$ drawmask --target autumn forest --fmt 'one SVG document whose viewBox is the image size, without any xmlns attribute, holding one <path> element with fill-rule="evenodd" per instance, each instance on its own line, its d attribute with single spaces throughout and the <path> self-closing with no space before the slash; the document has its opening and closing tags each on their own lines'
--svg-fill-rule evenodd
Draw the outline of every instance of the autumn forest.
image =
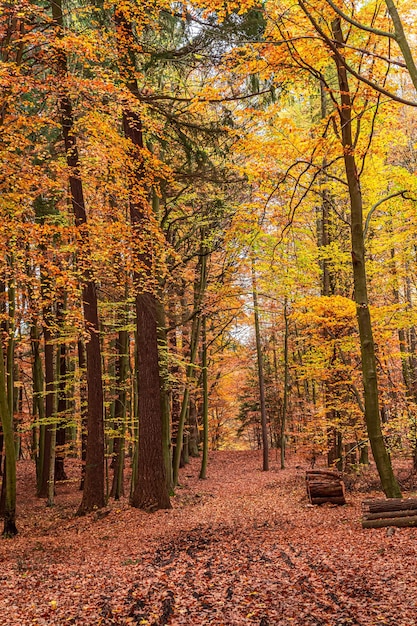
<svg viewBox="0 0 417 626">
<path fill-rule="evenodd" d="M 330 524 L 343 544 L 340 516 L 350 515 L 355 541 L 390 541 L 384 530 L 361 530 L 357 508 L 365 497 L 388 500 L 382 511 L 367 501 L 368 527 L 417 526 L 417 501 L 412 499 L 417 467 L 417 62 L 414 3 L 408 0 L 263 0 L 124 1 L 80 0 L 0 0 L 0 391 L 0 499 L 5 555 L 14 543 L 24 564 L 28 543 L 40 523 L 46 535 L 65 517 L 65 532 L 89 533 L 86 524 L 110 524 L 107 535 L 122 535 L 126 526 L 153 527 L 148 540 L 161 550 L 126 563 L 157 573 L 160 586 L 169 574 L 165 564 L 187 554 L 194 568 L 209 544 L 219 543 L 244 568 L 224 525 L 201 536 L 204 506 L 217 522 L 231 516 L 244 544 L 248 516 L 257 520 L 255 528 L 277 526 L 271 490 L 279 491 L 290 534 L 294 516 L 301 534 L 312 524 Z M 51 596 L 47 610 L 5 619 L 1 624 L 315 624 L 384 624 L 414 626 L 412 612 L 364 615 L 339 597 L 337 622 L 314 575 L 314 555 L 303 556 L 301 535 L 294 536 L 291 553 L 280 547 L 281 572 L 307 568 L 315 608 L 303 618 L 294 600 L 270 615 L 266 596 L 259 604 L 224 574 L 225 602 L 241 592 L 237 610 L 192 607 L 204 592 L 196 589 L 185 613 L 178 610 L 173 591 L 153 585 L 139 602 L 130 587 L 130 611 L 94 600 L 93 613 L 64 612 L 56 622 L 57 598 Z M 257 480 L 263 495 L 252 512 L 234 518 L 242 494 L 252 490 Z M 187 538 L 160 546 L 168 516 L 185 532 L 187 506 L 190 519 Z M 396 532 L 397 550 L 409 550 L 410 528 Z M 250 563 L 261 553 L 261 534 L 255 530 Z M 305 471 L 319 491 L 305 501 Z M 212 498 L 227 507 L 217 518 Z M 375 544 L 364 545 L 372 562 Z M 127 519 L 119 528 L 115 511 Z M 237 482 L 225 488 L 233 471 Z"/>
</svg>

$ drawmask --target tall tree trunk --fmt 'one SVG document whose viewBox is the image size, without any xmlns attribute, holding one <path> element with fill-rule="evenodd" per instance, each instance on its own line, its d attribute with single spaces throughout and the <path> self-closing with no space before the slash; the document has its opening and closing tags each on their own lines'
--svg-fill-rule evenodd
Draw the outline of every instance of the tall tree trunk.
<svg viewBox="0 0 417 626">
<path fill-rule="evenodd" d="M 254 308 L 254 317 L 255 333 L 257 357 L 259 388 L 259 394 L 261 418 L 262 447 L 263 453 L 263 471 L 269 471 L 269 449 L 268 440 L 267 419 L 265 397 L 265 389 L 262 348 L 259 318 L 258 293 L 257 288 L 255 262 L 252 256 L 251 268 L 252 280 L 252 293 Z"/>
<path fill-rule="evenodd" d="M 393 472 L 389 455 L 386 448 L 381 428 L 378 395 L 377 370 L 371 320 L 368 301 L 363 228 L 363 206 L 358 171 L 356 165 L 352 129 L 352 104 L 346 68 L 335 57 L 335 61 L 339 84 L 341 103 L 340 112 L 345 170 L 349 191 L 351 210 L 351 236 L 354 291 L 360 339 L 366 422 L 371 447 L 381 481 L 382 488 L 387 497 L 401 497 L 401 491 Z M 332 23 L 333 35 L 340 48 L 344 46 L 344 41 L 340 18 L 336 18 Z"/>
<path fill-rule="evenodd" d="M 342 462 L 342 454 L 339 443 L 341 440 L 341 434 L 337 426 L 337 413 L 334 408 L 329 408 L 327 404 L 333 405 L 330 381 L 326 380 L 324 383 L 324 400 L 326 408 L 326 418 L 328 423 L 327 434 L 327 445 L 328 449 L 327 458 L 327 463 L 330 468 L 336 463 L 340 466 Z M 331 204 L 328 190 L 325 188 L 320 191 L 321 201 L 321 219 L 319 220 L 318 239 L 319 246 L 325 248 L 331 243 L 330 222 L 330 212 Z M 335 277 L 329 266 L 329 260 L 326 256 L 326 252 L 321 264 L 322 273 L 321 290 L 321 295 L 327 297 L 333 295 L 335 290 Z M 322 121 L 328 116 L 326 97 L 326 91 L 322 80 L 320 82 L 320 95 L 321 109 L 320 113 Z M 322 163 L 323 172 L 325 172 L 327 167 L 327 160 L 325 156 Z"/>
<path fill-rule="evenodd" d="M 142 124 L 139 114 L 126 109 L 123 113 L 123 127 L 126 138 L 130 140 L 132 148 L 131 153 L 133 164 L 129 204 L 131 225 L 137 242 L 144 242 L 148 250 L 138 252 L 137 259 L 143 271 L 134 275 L 136 291 L 135 301 L 136 319 L 136 339 L 139 423 L 138 428 L 138 457 L 136 485 L 131 498 L 131 505 L 149 511 L 170 508 L 171 506 L 167 484 L 163 448 L 163 409 L 161 401 L 162 386 L 160 376 L 158 342 L 158 303 L 153 286 L 153 280 L 152 241 L 152 210 L 144 198 L 143 144 Z M 133 59 L 134 41 L 131 24 L 126 20 L 122 9 L 117 8 L 115 12 L 116 35 L 118 44 L 119 63 L 120 73 L 127 87 L 135 98 L 139 95 Z"/>
<path fill-rule="evenodd" d="M 85 327 L 88 334 L 86 345 L 88 413 L 87 422 L 87 445 L 83 496 L 77 514 L 84 514 L 96 508 L 102 508 L 105 504 L 104 487 L 105 483 L 104 454 L 104 430 L 102 368 L 99 334 L 98 305 L 96 286 L 88 264 L 90 244 L 86 230 L 87 216 L 82 183 L 79 166 L 79 159 L 77 143 L 73 128 L 74 122 L 72 104 L 65 85 L 68 73 L 65 49 L 57 43 L 57 72 L 62 81 L 62 90 L 59 96 L 59 103 L 67 164 L 70 172 L 69 179 L 72 208 L 76 225 L 80 230 L 82 245 L 79 256 L 83 269 L 82 299 L 84 312 Z M 58 28 L 58 38 L 63 35 L 63 25 L 62 0 L 53 0 L 51 5 L 53 18 Z"/>
</svg>

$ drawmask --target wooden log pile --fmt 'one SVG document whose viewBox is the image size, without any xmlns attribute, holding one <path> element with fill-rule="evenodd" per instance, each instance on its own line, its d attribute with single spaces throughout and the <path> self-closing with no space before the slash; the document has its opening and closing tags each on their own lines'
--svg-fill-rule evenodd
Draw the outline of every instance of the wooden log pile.
<svg viewBox="0 0 417 626">
<path fill-rule="evenodd" d="M 327 503 L 342 505 L 346 503 L 345 496 L 345 487 L 343 481 L 338 473 L 326 470 L 311 470 L 306 472 L 306 484 L 308 497 L 311 504 L 316 505 Z"/>
<path fill-rule="evenodd" d="M 380 528 L 389 526 L 404 527 L 413 527 L 417 526 L 417 498 L 400 499 L 392 498 L 391 499 L 371 500 L 365 500 L 362 504 L 362 510 L 363 514 L 362 525 L 363 528 Z"/>
</svg>

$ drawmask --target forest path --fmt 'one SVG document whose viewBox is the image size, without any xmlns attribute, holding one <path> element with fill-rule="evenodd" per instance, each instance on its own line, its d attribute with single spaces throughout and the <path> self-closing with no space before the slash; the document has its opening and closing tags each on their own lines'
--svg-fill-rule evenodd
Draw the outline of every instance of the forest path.
<svg viewBox="0 0 417 626">
<path fill-rule="evenodd" d="M 18 538 L 0 541 L 0 624 L 9 626 L 74 624 L 79 625 L 154 624 L 185 625 L 334 626 L 417 626 L 417 592 L 415 586 L 416 552 L 416 529 L 400 529 L 388 536 L 385 530 L 362 530 L 360 523 L 360 503 L 365 494 L 348 492 L 346 507 L 310 507 L 305 496 L 305 469 L 289 461 L 289 469 L 281 471 L 271 453 L 271 472 L 261 472 L 261 455 L 254 452 L 218 452 L 211 455 L 207 481 L 198 481 L 199 459 L 194 459 L 181 472 L 181 485 L 173 499 L 173 510 L 147 514 L 129 507 L 127 502 L 113 503 L 104 512 L 80 518 L 73 517 L 81 494 L 76 489 L 78 467 L 68 464 L 73 479 L 57 487 L 56 507 L 49 509 L 33 496 L 33 467 L 27 461 L 19 464 L 19 485 Z"/>
</svg>

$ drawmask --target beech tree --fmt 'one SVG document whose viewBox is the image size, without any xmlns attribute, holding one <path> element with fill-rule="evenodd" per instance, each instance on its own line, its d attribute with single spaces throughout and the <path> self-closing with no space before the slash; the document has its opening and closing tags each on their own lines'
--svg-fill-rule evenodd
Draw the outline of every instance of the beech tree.
<svg viewBox="0 0 417 626">
<path fill-rule="evenodd" d="M 87 371 L 87 398 L 88 402 L 87 425 L 86 466 L 82 501 L 79 508 L 80 515 L 94 509 L 103 507 L 105 503 L 104 494 L 104 437 L 102 369 L 99 336 L 98 303 L 95 281 L 87 267 L 90 247 L 87 226 L 87 215 L 80 169 L 79 156 L 76 137 L 74 133 L 73 109 L 69 94 L 65 88 L 68 72 L 65 52 L 60 43 L 64 26 L 61 0 L 54 0 L 51 5 L 53 18 L 57 27 L 56 54 L 57 74 L 63 88 L 58 97 L 67 163 L 69 170 L 70 199 L 76 224 L 81 233 L 82 245 L 79 252 L 79 260 L 84 269 L 83 273 L 82 298 L 86 330 L 88 334 L 86 345 Z"/>
</svg>

